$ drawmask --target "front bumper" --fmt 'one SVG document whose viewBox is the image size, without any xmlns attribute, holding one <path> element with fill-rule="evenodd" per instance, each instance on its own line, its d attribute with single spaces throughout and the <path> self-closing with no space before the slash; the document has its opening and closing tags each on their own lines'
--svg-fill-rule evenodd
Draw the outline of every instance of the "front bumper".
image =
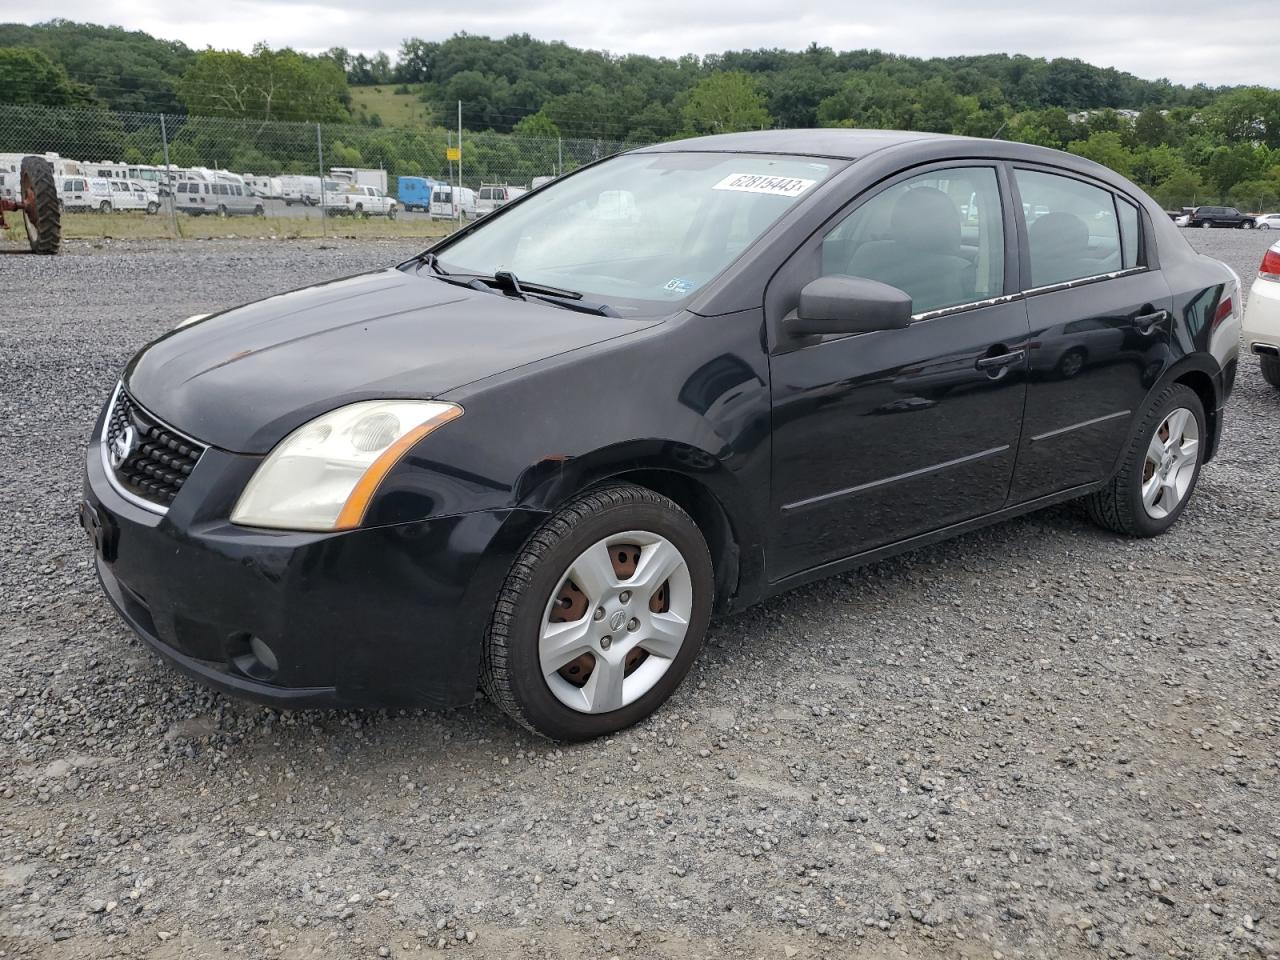
<svg viewBox="0 0 1280 960">
<path fill-rule="evenodd" d="M 282 707 L 343 706 L 451 706 L 471 701 L 476 691 L 481 643 L 494 600 L 515 552 L 543 515 L 527 511 L 493 510 L 331 534 L 255 530 L 227 522 L 230 505 L 259 460 L 209 448 L 168 512 L 162 516 L 128 502 L 108 480 L 96 442 L 89 447 L 81 519 L 94 543 L 97 572 L 106 595 L 127 624 L 157 652 L 192 677 L 232 695 Z M 254 637 L 270 651 L 275 669 L 255 653 Z"/>
</svg>

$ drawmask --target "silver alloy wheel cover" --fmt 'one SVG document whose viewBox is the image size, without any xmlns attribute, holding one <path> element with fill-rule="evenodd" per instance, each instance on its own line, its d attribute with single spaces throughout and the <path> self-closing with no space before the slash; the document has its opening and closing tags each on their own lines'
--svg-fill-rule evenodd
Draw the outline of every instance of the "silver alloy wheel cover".
<svg viewBox="0 0 1280 960">
<path fill-rule="evenodd" d="M 606 537 L 584 550 L 560 577 L 545 606 L 540 629 L 538 654 L 544 680 L 557 701 L 578 712 L 596 714 L 620 709 L 646 694 L 656 685 L 678 655 L 686 638 L 693 605 L 693 587 L 688 565 L 677 547 L 661 535 L 645 531 L 625 531 Z M 552 608 L 567 581 L 571 579 L 588 599 L 585 615 L 578 621 L 551 623 Z M 611 545 L 637 545 L 642 552 L 633 576 L 618 581 L 608 552 Z M 584 653 L 592 654 L 596 663 L 585 685 L 579 688 L 560 675 L 559 670 Z M 662 614 L 649 611 L 650 598 L 664 583 L 668 584 L 668 610 Z M 629 675 L 625 674 L 626 655 L 637 646 L 649 654 Z M 605 611 L 599 620 L 593 615 L 598 607 Z M 637 629 L 628 629 L 631 619 L 639 621 Z"/>
<path fill-rule="evenodd" d="M 1141 485 L 1141 498 L 1146 512 L 1154 519 L 1164 519 L 1178 507 L 1185 497 L 1189 489 L 1199 461 L 1200 437 L 1199 425 L 1191 410 L 1179 407 L 1168 414 L 1157 427 L 1149 443 L 1145 457 Z M 1154 467 L 1151 478 L 1146 478 L 1146 464 Z M 1159 435 L 1167 428 L 1168 439 L 1163 441 Z"/>
</svg>

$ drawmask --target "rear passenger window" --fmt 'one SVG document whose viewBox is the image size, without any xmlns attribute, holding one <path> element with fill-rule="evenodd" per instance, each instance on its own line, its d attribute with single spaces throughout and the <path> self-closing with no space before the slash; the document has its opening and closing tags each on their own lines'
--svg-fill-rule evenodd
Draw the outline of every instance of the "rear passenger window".
<svg viewBox="0 0 1280 960">
<path fill-rule="evenodd" d="M 1068 177 L 1019 169 L 1015 173 L 1029 245 L 1032 288 L 1096 276 L 1121 269 L 1120 238 L 1113 195 L 1108 191 Z"/>
<path fill-rule="evenodd" d="M 859 206 L 822 240 L 822 275 L 848 275 L 876 280 L 902 290 L 912 297 L 912 311 L 917 314 L 1003 295 L 1004 241 L 1000 196 L 994 169 L 988 167 L 962 167 L 930 172 L 894 185 Z"/>
<path fill-rule="evenodd" d="M 234 194 L 237 196 L 242 196 L 242 188 L 237 185 L 233 186 Z"/>
<path fill-rule="evenodd" d="M 1133 204 L 1120 197 L 1116 197 L 1116 205 L 1119 215 L 1122 250 L 1122 257 L 1123 267 L 1127 269 L 1140 265 L 1140 218 L 1138 208 Z"/>
</svg>

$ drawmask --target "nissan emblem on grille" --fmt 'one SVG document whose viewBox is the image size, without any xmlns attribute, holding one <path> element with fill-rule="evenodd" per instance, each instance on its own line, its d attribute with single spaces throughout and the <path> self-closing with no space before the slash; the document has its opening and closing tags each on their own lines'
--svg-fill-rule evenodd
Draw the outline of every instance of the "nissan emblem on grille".
<svg viewBox="0 0 1280 960">
<path fill-rule="evenodd" d="M 173 500 L 203 453 L 205 447 L 167 426 L 136 404 L 121 387 L 109 414 L 103 439 L 105 457 L 113 479 L 124 492 L 158 507 L 167 507 Z"/>
</svg>

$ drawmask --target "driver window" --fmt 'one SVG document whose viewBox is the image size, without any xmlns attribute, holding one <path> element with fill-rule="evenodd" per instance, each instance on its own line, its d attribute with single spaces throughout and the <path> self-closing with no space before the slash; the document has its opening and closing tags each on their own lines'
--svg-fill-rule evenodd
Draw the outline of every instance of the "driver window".
<svg viewBox="0 0 1280 960">
<path fill-rule="evenodd" d="M 995 169 L 988 167 L 963 167 L 935 171 L 895 184 L 859 206 L 822 240 L 822 275 L 846 275 L 877 280 L 911 294 L 913 314 L 990 299 L 1004 293 L 1004 233 L 999 189 Z"/>
</svg>

